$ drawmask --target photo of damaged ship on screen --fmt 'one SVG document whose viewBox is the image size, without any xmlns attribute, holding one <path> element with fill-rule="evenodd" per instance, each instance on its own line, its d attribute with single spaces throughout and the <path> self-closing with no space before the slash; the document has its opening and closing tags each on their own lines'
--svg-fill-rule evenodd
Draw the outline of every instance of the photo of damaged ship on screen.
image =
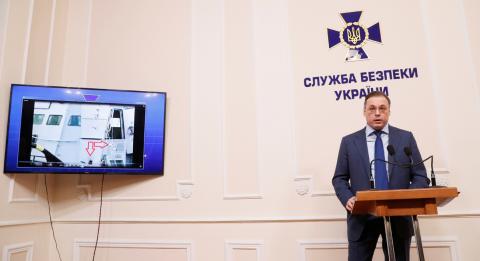
<svg viewBox="0 0 480 261">
<path fill-rule="evenodd" d="M 22 120 L 22 132 L 31 130 L 31 139 L 29 149 L 19 155 L 19 165 L 35 167 L 75 167 L 82 168 L 86 167 L 111 168 L 141 168 L 143 163 L 143 142 L 135 142 L 136 123 L 135 118 L 137 109 L 137 115 L 144 116 L 144 106 L 134 105 L 97 104 L 86 103 L 30 100 L 24 100 L 23 108 L 27 111 Z M 24 140 L 20 144 L 25 143 L 29 142 Z M 139 129 L 143 132 L 143 126 Z"/>
</svg>

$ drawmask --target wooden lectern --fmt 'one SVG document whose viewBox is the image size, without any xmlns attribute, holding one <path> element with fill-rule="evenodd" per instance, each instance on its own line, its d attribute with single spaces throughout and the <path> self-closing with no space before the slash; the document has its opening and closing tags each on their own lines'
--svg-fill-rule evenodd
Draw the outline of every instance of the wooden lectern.
<svg viewBox="0 0 480 261">
<path fill-rule="evenodd" d="M 438 214 L 437 210 L 437 206 L 442 206 L 446 204 L 454 198 L 458 196 L 459 193 L 456 187 L 429 187 L 431 188 L 416 189 L 382 190 L 359 191 L 356 195 L 356 201 L 351 214 L 370 214 L 376 216 L 383 217 L 385 226 L 385 230 L 387 241 L 389 260 L 395 261 L 392 233 L 390 219 L 391 216 L 412 216 L 419 258 L 420 261 L 425 261 L 417 215 L 434 215 Z"/>
</svg>

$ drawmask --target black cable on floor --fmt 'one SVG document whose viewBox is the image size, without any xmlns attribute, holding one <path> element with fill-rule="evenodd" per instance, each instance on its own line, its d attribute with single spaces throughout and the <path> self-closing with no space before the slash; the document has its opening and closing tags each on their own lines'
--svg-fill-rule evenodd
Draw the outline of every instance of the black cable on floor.
<svg viewBox="0 0 480 261">
<path fill-rule="evenodd" d="M 51 213 L 51 209 L 49 199 L 48 189 L 47 182 L 47 174 L 44 174 L 44 182 L 45 186 L 46 196 L 48 207 L 49 219 L 53 237 L 55 244 L 57 253 L 60 260 L 61 261 L 63 261 L 61 257 L 56 238 L 55 231 L 53 225 L 52 217 Z"/>
</svg>

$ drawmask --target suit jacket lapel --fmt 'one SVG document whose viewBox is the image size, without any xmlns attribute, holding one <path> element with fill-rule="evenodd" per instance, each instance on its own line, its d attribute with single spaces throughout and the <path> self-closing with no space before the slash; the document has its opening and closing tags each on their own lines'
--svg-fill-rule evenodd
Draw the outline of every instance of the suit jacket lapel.
<svg viewBox="0 0 480 261">
<path fill-rule="evenodd" d="M 362 159 L 362 163 L 364 167 L 364 170 L 367 175 L 368 179 L 370 179 L 370 166 L 369 162 L 368 151 L 365 133 L 365 128 L 356 133 L 354 141 L 355 145 L 359 151 Z"/>
</svg>

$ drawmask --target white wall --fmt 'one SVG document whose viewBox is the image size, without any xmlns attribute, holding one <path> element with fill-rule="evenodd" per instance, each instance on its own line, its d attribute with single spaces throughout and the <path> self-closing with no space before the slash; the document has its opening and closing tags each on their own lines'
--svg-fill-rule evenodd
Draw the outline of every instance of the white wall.
<svg viewBox="0 0 480 261">
<path fill-rule="evenodd" d="M 364 126 L 361 99 L 335 101 L 334 91 L 387 85 L 392 99 L 392 124 L 413 131 L 424 156 L 434 154 L 439 181 L 460 189 L 460 197 L 440 210 L 440 216 L 420 219 L 427 258 L 434 260 L 475 260 L 475 247 L 480 238 L 480 211 L 477 206 L 475 153 L 480 141 L 475 134 L 479 132 L 479 52 L 476 47 L 480 41 L 477 14 L 480 8 L 476 1 L 406 1 L 395 3 L 340 1 L 329 3 L 305 0 L 281 0 L 247 1 L 237 0 L 169 1 L 2 0 L 0 4 L 0 31 L 0 77 L 2 132 L 5 138 L 9 88 L 11 82 L 101 88 L 164 91 L 168 92 L 167 111 L 166 170 L 164 177 L 106 176 L 105 181 L 103 219 L 98 260 L 249 260 L 345 260 L 347 247 L 345 213 L 334 194 L 330 183 L 341 137 Z M 91 254 L 98 216 L 100 176 L 63 175 L 51 179 L 55 225 L 63 260 L 87 260 Z M 42 176 L 2 175 L 0 179 L 2 188 L 0 220 L 0 232 L 15 230 L 20 238 L 0 241 L 0 246 L 33 242 L 36 253 L 40 235 L 51 243 L 41 180 Z M 361 22 L 368 26 L 380 21 L 383 44 L 369 43 L 364 47 L 371 60 L 348 63 L 343 61 L 347 49 L 342 46 L 328 49 L 326 28 L 338 29 L 345 26 L 338 13 L 362 10 Z M 418 78 L 368 83 L 357 83 L 309 88 L 303 86 L 303 78 L 413 67 L 418 69 Z M 58 260 L 52 243 L 48 251 L 33 260 Z M 29 226 L 35 226 L 39 233 L 29 234 Z M 8 203 L 10 198 L 32 202 Z M 374 260 L 382 260 L 379 248 Z M 28 255 L 20 254 L 15 258 L 24 260 Z M 0 148 L 6 140 L 0 138 Z"/>
</svg>

